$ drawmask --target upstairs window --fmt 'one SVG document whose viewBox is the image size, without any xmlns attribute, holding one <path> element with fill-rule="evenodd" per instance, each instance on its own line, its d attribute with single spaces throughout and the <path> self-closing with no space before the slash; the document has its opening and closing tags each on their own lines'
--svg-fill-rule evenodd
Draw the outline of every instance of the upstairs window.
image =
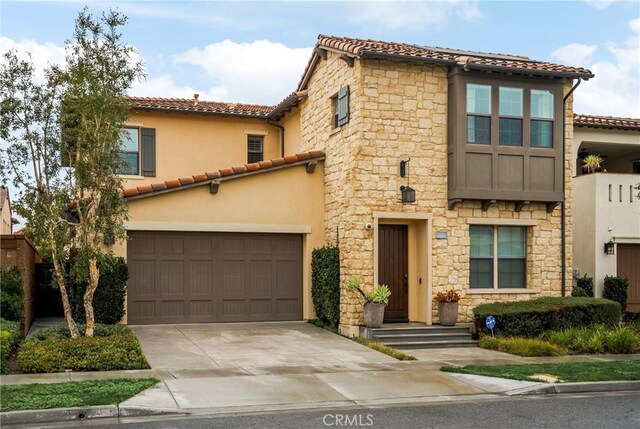
<svg viewBox="0 0 640 429">
<path fill-rule="evenodd" d="M 503 146 L 523 146 L 522 138 L 523 116 L 523 89 L 519 88 L 499 87 L 499 144 Z"/>
<path fill-rule="evenodd" d="M 249 135 L 248 138 L 248 163 L 254 163 L 258 162 L 263 161 L 264 157 L 264 153 L 263 148 L 264 138 L 263 136 Z"/>
<path fill-rule="evenodd" d="M 121 165 L 118 173 L 124 175 L 139 175 L 140 143 L 140 130 L 137 128 L 124 128 L 121 132 L 120 140 L 121 154 Z"/>
<path fill-rule="evenodd" d="M 531 120 L 530 143 L 531 147 L 549 148 L 553 148 L 554 108 L 554 93 L 550 91 L 531 89 Z"/>
<path fill-rule="evenodd" d="M 470 225 L 470 289 L 510 288 L 526 288 L 526 228 L 518 226 L 498 226 Z"/>
<path fill-rule="evenodd" d="M 349 122 L 349 96 L 350 98 L 349 86 L 345 86 L 339 90 L 337 95 L 333 99 L 333 123 L 335 129 L 342 126 Z"/>
<path fill-rule="evenodd" d="M 479 144 L 491 144 L 491 115 L 492 111 L 491 104 L 491 85 L 467 84 L 467 98 L 466 102 L 467 108 L 467 142 Z"/>
</svg>

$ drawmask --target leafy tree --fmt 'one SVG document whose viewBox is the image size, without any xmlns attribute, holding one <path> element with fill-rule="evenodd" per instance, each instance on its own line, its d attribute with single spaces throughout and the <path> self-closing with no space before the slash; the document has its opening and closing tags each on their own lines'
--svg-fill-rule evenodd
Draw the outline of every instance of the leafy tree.
<svg viewBox="0 0 640 429">
<path fill-rule="evenodd" d="M 73 260 L 71 274 L 81 281 L 86 279 L 87 285 L 83 300 L 86 317 L 85 336 L 93 336 L 94 324 L 93 299 L 100 275 L 97 261 L 104 252 L 105 237 L 125 238 L 124 222 L 127 217 L 127 208 L 121 194 L 121 180 L 117 174 L 122 165 L 120 154 L 121 131 L 131 106 L 125 94 L 134 81 L 143 77 L 142 63 L 135 60 L 135 49 L 122 42 L 120 29 L 128 21 L 125 16 L 112 10 L 94 18 L 85 7 L 76 20 L 73 42 L 68 40 L 65 67 L 52 66 L 48 71 L 46 84 L 34 84 L 33 66 L 29 62 L 17 60 L 15 53 L 7 53 L 8 66 L 2 68 L 2 137 L 8 139 L 7 168 L 15 183 L 26 190 L 18 198 L 17 212 L 24 216 L 37 245 L 51 250 L 56 285 L 60 288 L 66 317 L 72 336 L 79 334 L 71 313 L 65 281 L 65 263 Z"/>
<path fill-rule="evenodd" d="M 19 191 L 12 208 L 26 220 L 30 236 L 38 247 L 49 256 L 54 265 L 54 285 L 60 289 L 66 321 L 73 336 L 77 337 L 79 333 L 72 316 L 67 289 L 65 266 L 69 257 L 70 231 L 67 213 L 67 205 L 69 201 L 68 172 L 62 168 L 60 155 L 61 147 L 58 117 L 61 95 L 60 85 L 55 82 L 53 70 L 47 70 L 47 83 L 36 83 L 34 67 L 30 61 L 20 60 L 15 52 L 10 51 L 3 54 L 3 61 L 0 65 L 0 106 L 1 110 L 0 133 L 4 146 L 0 155 L 0 172 L 3 183 L 10 177 Z"/>
</svg>

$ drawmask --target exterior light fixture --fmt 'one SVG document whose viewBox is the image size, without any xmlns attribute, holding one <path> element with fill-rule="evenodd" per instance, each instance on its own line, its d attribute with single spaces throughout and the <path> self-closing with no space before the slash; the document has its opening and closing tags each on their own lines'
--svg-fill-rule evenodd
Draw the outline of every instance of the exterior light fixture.
<svg viewBox="0 0 640 429">
<path fill-rule="evenodd" d="M 615 243 L 611 240 L 607 241 L 609 242 L 604 243 L 604 253 L 607 255 L 615 255 Z"/>
<path fill-rule="evenodd" d="M 406 203 L 413 203 L 416 201 L 416 197 L 415 190 L 409 186 L 405 186 L 400 187 L 402 199 L 401 200 L 403 204 Z"/>
</svg>

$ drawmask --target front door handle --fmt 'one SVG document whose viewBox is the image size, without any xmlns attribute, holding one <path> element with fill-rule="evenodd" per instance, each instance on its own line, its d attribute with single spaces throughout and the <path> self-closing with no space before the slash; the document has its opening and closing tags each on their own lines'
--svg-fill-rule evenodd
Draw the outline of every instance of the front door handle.
<svg viewBox="0 0 640 429">
<path fill-rule="evenodd" d="M 404 273 L 406 274 L 404 274 L 403 283 L 406 289 L 408 286 L 408 274 Z"/>
</svg>

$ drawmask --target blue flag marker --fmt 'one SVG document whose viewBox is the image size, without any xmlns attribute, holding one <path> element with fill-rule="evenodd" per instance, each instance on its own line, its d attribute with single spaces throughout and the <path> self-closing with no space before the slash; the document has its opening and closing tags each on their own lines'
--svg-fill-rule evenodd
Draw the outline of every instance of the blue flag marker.
<svg viewBox="0 0 640 429">
<path fill-rule="evenodd" d="M 487 328 L 491 330 L 492 335 L 493 337 L 493 328 L 495 327 L 496 323 L 495 317 L 491 315 L 486 318 L 486 324 Z"/>
</svg>

